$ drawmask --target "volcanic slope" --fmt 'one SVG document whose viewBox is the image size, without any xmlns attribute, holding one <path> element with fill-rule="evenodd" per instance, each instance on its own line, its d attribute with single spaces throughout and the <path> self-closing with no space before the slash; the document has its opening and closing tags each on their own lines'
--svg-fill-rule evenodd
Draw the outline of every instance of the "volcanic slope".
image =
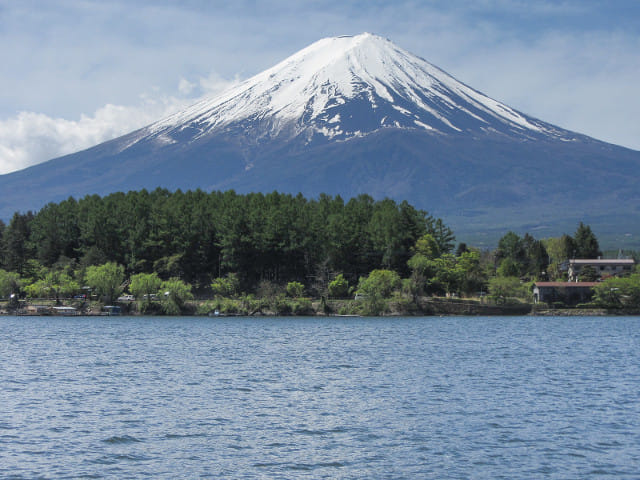
<svg viewBox="0 0 640 480">
<path fill-rule="evenodd" d="M 455 229 L 458 237 L 488 244 L 507 229 L 528 230 L 542 237 L 573 230 L 578 221 L 588 222 L 599 234 L 620 234 L 626 245 L 640 239 L 640 196 L 636 187 L 640 174 L 640 152 L 601 142 L 528 116 L 465 85 L 438 68 L 381 37 L 367 33 L 320 40 L 269 69 L 212 98 L 205 99 L 187 109 L 123 137 L 0 178 L 0 217 L 8 219 L 15 210 L 39 209 L 48 201 L 143 188 L 255 191 L 281 191 L 314 196 L 322 192 L 350 197 L 361 193 L 407 201 L 442 218 Z"/>
</svg>

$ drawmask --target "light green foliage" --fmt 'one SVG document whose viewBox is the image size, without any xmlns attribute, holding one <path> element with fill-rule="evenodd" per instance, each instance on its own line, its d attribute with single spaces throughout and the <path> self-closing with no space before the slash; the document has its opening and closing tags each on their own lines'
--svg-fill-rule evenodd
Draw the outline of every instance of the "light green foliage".
<svg viewBox="0 0 640 480">
<path fill-rule="evenodd" d="M 433 260 L 422 254 L 417 253 L 409 259 L 407 263 L 410 269 L 416 274 L 420 276 L 425 278 L 429 278 L 433 276 L 435 272 L 435 266 Z"/>
<path fill-rule="evenodd" d="M 143 300 L 147 303 L 149 303 L 151 299 L 151 294 L 158 294 L 162 282 L 158 275 L 155 273 L 142 273 L 132 276 L 129 290 L 138 300 Z"/>
<path fill-rule="evenodd" d="M 48 271 L 41 263 L 34 259 L 30 259 L 25 262 L 23 266 L 23 273 L 21 277 L 23 278 L 25 284 L 29 284 L 33 283 L 38 280 L 44 278 Z"/>
<path fill-rule="evenodd" d="M 516 260 L 510 257 L 508 257 L 503 259 L 498 267 L 496 272 L 499 277 L 519 277 L 521 273 L 522 268 L 522 264 L 517 262 Z"/>
<path fill-rule="evenodd" d="M 369 297 L 389 298 L 394 291 L 401 288 L 401 280 L 398 274 L 393 271 L 382 269 L 376 269 L 371 272 L 368 277 L 360 279 L 358 291 Z"/>
<path fill-rule="evenodd" d="M 300 298 L 291 302 L 291 311 L 293 315 L 309 315 L 315 313 L 312 306 L 312 302 L 308 299 L 300 299 Z"/>
<path fill-rule="evenodd" d="M 432 234 L 425 234 L 417 240 L 412 250 L 415 254 L 406 262 L 412 273 L 411 278 L 414 283 L 412 289 L 417 294 L 421 293 L 425 286 L 427 278 L 431 278 L 435 275 L 437 266 L 433 260 L 440 256 L 441 252 L 439 247 L 435 239 Z"/>
<path fill-rule="evenodd" d="M 414 248 L 415 254 L 409 259 L 408 264 L 412 271 L 410 279 L 411 284 L 405 284 L 405 290 L 415 298 L 423 293 L 427 286 L 430 291 L 450 293 L 455 292 L 471 293 L 480 290 L 487 279 L 481 264 L 479 252 L 464 248 L 458 257 L 448 253 L 441 254 L 439 249 L 432 235 L 428 234 L 419 239 Z"/>
<path fill-rule="evenodd" d="M 239 291 L 240 285 L 239 279 L 237 274 L 233 273 L 228 273 L 225 277 L 221 277 L 217 278 L 212 282 L 211 287 L 213 292 L 215 296 L 229 297 L 233 297 L 237 295 Z"/>
<path fill-rule="evenodd" d="M 427 259 L 432 260 L 440 256 L 441 252 L 437 242 L 432 234 L 426 234 L 418 239 L 413 250 L 415 254 L 420 255 L 427 258 Z"/>
<path fill-rule="evenodd" d="M 627 277 L 611 277 L 598 284 L 594 289 L 594 295 L 593 299 L 594 303 L 607 307 L 617 307 L 640 308 L 640 273 L 637 272 Z"/>
<path fill-rule="evenodd" d="M 565 235 L 558 237 L 550 238 L 543 240 L 544 247 L 549 257 L 550 264 L 548 265 L 547 270 L 549 280 L 566 280 L 566 277 L 560 268 L 562 263 L 573 257 L 575 249 L 575 243 L 572 237 Z"/>
<path fill-rule="evenodd" d="M 336 298 L 343 298 L 349 296 L 349 285 L 348 281 L 344 278 L 343 274 L 338 274 L 334 280 L 330 282 L 328 286 L 328 290 L 329 296 Z"/>
<path fill-rule="evenodd" d="M 516 277 L 494 277 L 489 280 L 488 286 L 490 295 L 495 299 L 497 303 L 506 303 L 511 298 L 528 299 L 529 295 L 529 290 L 526 284 L 524 284 Z"/>
<path fill-rule="evenodd" d="M 481 262 L 481 257 L 479 251 L 467 250 L 460 253 L 457 259 L 457 267 L 460 273 L 460 283 L 459 287 L 460 291 L 468 295 L 484 290 L 487 279 L 486 274 Z"/>
<path fill-rule="evenodd" d="M 80 290 L 79 284 L 67 274 L 60 271 L 51 270 L 46 273 L 44 277 L 25 287 L 25 292 L 29 298 L 64 298 L 71 297 Z"/>
<path fill-rule="evenodd" d="M 89 266 L 85 274 L 86 282 L 92 289 L 93 293 L 104 298 L 105 303 L 110 303 L 122 293 L 122 286 L 124 279 L 124 267 L 113 262 L 109 262 L 99 266 Z"/>
<path fill-rule="evenodd" d="M 168 314 L 176 315 L 181 313 L 184 308 L 186 301 L 192 299 L 191 285 L 187 284 L 178 278 L 173 278 L 161 283 L 161 303 L 163 311 Z"/>
<path fill-rule="evenodd" d="M 289 282 L 286 287 L 286 291 L 288 296 L 295 298 L 298 298 L 303 296 L 304 292 L 304 286 L 302 283 L 295 281 L 291 282 Z"/>
<path fill-rule="evenodd" d="M 447 293 L 451 293 L 457 290 L 462 278 L 462 270 L 458 267 L 455 256 L 451 254 L 445 254 L 440 257 L 433 260 L 434 270 L 434 275 L 428 282 Z"/>
<path fill-rule="evenodd" d="M 368 297 L 362 304 L 361 310 L 364 315 L 371 316 L 376 316 L 381 315 L 389 311 L 389 304 L 388 299 L 376 296 Z"/>
<path fill-rule="evenodd" d="M 11 294 L 16 293 L 20 290 L 21 285 L 20 276 L 16 273 L 12 272 L 8 272 L 4 270 L 0 269 L 0 298 L 4 299 L 9 298 Z"/>
</svg>

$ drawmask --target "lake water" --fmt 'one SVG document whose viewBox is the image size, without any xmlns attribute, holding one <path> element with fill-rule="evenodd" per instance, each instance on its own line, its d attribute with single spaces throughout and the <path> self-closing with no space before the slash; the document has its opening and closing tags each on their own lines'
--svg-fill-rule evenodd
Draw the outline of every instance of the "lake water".
<svg viewBox="0 0 640 480">
<path fill-rule="evenodd" d="M 242 478 L 511 479 L 640 479 L 640 318 L 501 318 L 465 317 L 429 318 L 282 318 L 0 317 L 0 478 Z"/>
</svg>

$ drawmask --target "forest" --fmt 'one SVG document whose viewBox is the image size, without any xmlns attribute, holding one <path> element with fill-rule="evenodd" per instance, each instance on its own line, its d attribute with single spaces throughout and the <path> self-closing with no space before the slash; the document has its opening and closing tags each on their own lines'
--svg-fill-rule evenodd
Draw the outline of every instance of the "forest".
<svg viewBox="0 0 640 480">
<path fill-rule="evenodd" d="M 481 250 L 459 243 L 456 247 L 454 233 L 443 221 L 407 203 L 361 195 L 346 201 L 339 196 L 322 195 L 314 199 L 275 192 L 243 194 L 233 192 L 175 191 L 156 189 L 117 193 L 102 197 L 95 195 L 48 204 L 38 212 L 15 213 L 8 224 L 0 223 L 0 298 L 15 294 L 30 297 L 66 297 L 82 294 L 87 285 L 111 302 L 123 291 L 151 296 L 160 291 L 184 292 L 171 308 L 176 311 L 186 298 L 229 297 L 278 291 L 293 297 L 347 297 L 359 293 L 366 298 L 388 297 L 395 293 L 411 300 L 426 295 L 479 297 L 489 292 L 497 301 L 511 297 L 527 298 L 527 281 L 563 279 L 563 263 L 569 258 L 594 258 L 602 253 L 590 226 L 581 223 L 574 234 L 539 240 L 528 234 L 505 233 L 495 250 Z M 113 278 L 109 287 L 99 284 L 104 276 Z"/>
</svg>

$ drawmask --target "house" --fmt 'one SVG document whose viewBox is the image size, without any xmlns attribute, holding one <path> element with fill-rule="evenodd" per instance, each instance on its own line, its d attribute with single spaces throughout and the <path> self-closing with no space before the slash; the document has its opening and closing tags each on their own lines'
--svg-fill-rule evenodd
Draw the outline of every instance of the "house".
<svg viewBox="0 0 640 480">
<path fill-rule="evenodd" d="M 593 289 L 599 282 L 536 282 L 533 289 L 534 303 L 544 302 L 550 304 L 557 302 L 561 302 L 567 305 L 573 305 L 590 301 L 593 295 Z"/>
<path fill-rule="evenodd" d="M 585 267 L 590 267 L 594 269 L 599 279 L 600 278 L 611 276 L 618 276 L 631 273 L 635 262 L 633 259 L 573 259 L 569 260 L 568 269 L 568 275 L 569 281 L 575 282 L 580 280 L 581 273 Z"/>
</svg>

